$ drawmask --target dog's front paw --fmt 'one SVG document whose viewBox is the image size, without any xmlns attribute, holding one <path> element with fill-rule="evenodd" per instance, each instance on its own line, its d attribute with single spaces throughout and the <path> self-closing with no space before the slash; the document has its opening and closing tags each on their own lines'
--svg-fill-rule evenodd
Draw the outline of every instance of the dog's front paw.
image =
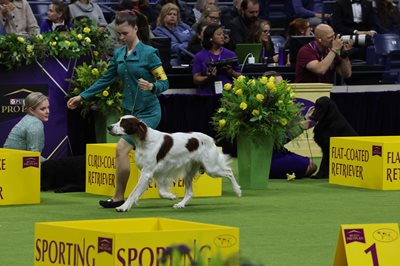
<svg viewBox="0 0 400 266">
<path fill-rule="evenodd" d="M 115 208 L 117 212 L 125 212 L 129 211 L 132 205 L 126 202 L 124 204 L 120 206 Z"/>
<path fill-rule="evenodd" d="M 172 207 L 176 209 L 185 208 L 185 204 L 181 202 L 178 203 L 173 205 L 174 206 Z"/>
<path fill-rule="evenodd" d="M 238 187 L 234 187 L 234 192 L 236 193 L 237 197 L 241 197 L 242 196 L 242 192 L 240 186 L 236 186 Z"/>
</svg>

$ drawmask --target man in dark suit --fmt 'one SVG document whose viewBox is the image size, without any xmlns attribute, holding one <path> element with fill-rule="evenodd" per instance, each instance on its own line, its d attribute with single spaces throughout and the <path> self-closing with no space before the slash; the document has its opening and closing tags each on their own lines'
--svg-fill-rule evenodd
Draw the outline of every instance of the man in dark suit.
<svg viewBox="0 0 400 266">
<path fill-rule="evenodd" d="M 366 0 L 338 0 L 334 6 L 333 19 L 333 27 L 336 33 L 343 35 L 359 35 L 366 34 L 372 36 L 376 34 L 375 27 L 376 29 L 373 13 L 372 5 L 370 1 Z"/>
</svg>

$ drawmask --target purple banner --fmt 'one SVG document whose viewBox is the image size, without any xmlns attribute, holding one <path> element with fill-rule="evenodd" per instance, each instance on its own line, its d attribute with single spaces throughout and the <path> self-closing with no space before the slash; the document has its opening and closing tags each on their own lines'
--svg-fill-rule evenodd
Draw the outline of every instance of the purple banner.
<svg viewBox="0 0 400 266">
<path fill-rule="evenodd" d="M 373 145 L 372 148 L 372 156 L 376 156 L 374 155 L 382 157 L 382 146 Z"/>
<path fill-rule="evenodd" d="M 50 114 L 49 121 L 44 123 L 45 133 L 45 146 L 41 156 L 47 158 L 52 158 L 54 159 L 64 157 L 68 154 L 69 147 L 68 142 L 68 130 L 67 117 L 66 96 L 68 85 L 66 79 L 72 76 L 75 64 L 75 60 L 65 60 L 49 59 L 44 62 L 35 63 L 31 65 L 8 72 L 0 69 L 0 147 L 2 147 L 11 129 L 22 117 L 25 114 L 22 109 L 20 103 L 25 96 L 32 91 L 39 91 L 43 92 L 49 96 L 50 108 Z"/>
<path fill-rule="evenodd" d="M 98 237 L 98 253 L 104 252 L 108 253 L 112 255 L 113 243 L 113 239 L 111 238 Z"/>
</svg>

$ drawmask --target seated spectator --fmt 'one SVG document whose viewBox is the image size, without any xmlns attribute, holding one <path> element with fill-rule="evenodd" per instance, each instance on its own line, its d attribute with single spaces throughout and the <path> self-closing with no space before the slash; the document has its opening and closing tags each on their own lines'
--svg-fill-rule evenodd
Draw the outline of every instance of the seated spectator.
<svg viewBox="0 0 400 266">
<path fill-rule="evenodd" d="M 309 158 L 292 152 L 284 148 L 273 151 L 271 163 L 270 176 L 271 179 L 288 179 L 287 174 L 293 174 L 294 172 L 296 178 L 300 178 L 307 177 L 311 176 L 317 169 L 316 164 Z M 269 78 L 271 76 L 275 77 L 275 83 L 279 83 L 283 80 L 282 76 L 278 73 L 274 71 L 269 71 L 263 74 L 263 75 Z M 311 107 L 305 116 L 305 120 L 303 124 L 303 128 L 306 129 L 310 128 L 311 122 L 309 118 L 313 110 Z"/>
<path fill-rule="evenodd" d="M 159 15 L 157 19 L 157 27 L 153 30 L 153 34 L 157 37 L 169 37 L 171 40 L 171 66 L 181 65 L 181 55 L 185 53 L 189 41 L 194 34 L 192 28 L 188 25 L 182 22 L 181 22 L 179 9 L 175 4 L 169 3 L 163 6 Z"/>
<path fill-rule="evenodd" d="M 159 0 L 157 3 L 157 4 L 154 9 L 155 10 L 155 14 L 159 15 L 161 12 L 162 7 L 166 4 L 171 3 L 175 5 L 179 8 L 180 12 L 180 17 L 181 21 L 189 25 L 193 25 L 189 22 L 189 15 L 191 10 L 190 9 L 187 5 L 185 1 L 181 0 Z M 156 23 L 150 25 L 155 29 Z"/>
<path fill-rule="evenodd" d="M 220 6 L 221 12 L 221 21 L 223 25 L 228 25 L 235 19 L 240 16 L 242 0 L 233 0 L 232 3 L 232 5 L 225 5 L 221 7 Z"/>
<path fill-rule="evenodd" d="M 183 56 L 183 61 L 186 63 L 192 63 L 195 55 L 203 49 L 202 46 L 203 35 L 204 31 L 208 24 L 206 21 L 201 21 L 198 23 L 196 23 L 195 33 L 192 37 L 188 43 L 188 45 L 187 50 L 194 55 L 193 56 L 194 57 L 189 56 Z"/>
<path fill-rule="evenodd" d="M 287 33 L 287 37 L 285 45 L 285 50 L 289 50 L 290 46 L 291 36 L 312 36 L 313 34 L 312 28 L 308 20 L 308 19 L 301 18 L 297 18 L 292 21 L 289 24 Z M 290 65 L 290 55 L 291 54 L 287 53 L 286 63 Z"/>
<path fill-rule="evenodd" d="M 259 57 L 259 63 L 274 63 L 278 62 L 279 55 L 275 53 L 274 46 L 274 44 L 271 38 L 270 34 L 271 26 L 269 21 L 263 20 L 259 23 L 259 27 L 257 32 L 255 38 L 254 42 L 260 42 L 262 45 L 261 53 Z"/>
<path fill-rule="evenodd" d="M 374 12 L 376 20 L 377 32 L 381 34 L 392 33 L 400 34 L 400 12 L 398 8 L 394 4 L 392 0 L 375 0 L 375 5 Z"/>
<path fill-rule="evenodd" d="M 4 144 L 4 148 L 22 150 L 40 152 L 42 152 L 45 143 L 45 139 L 43 122 L 49 121 L 49 102 L 48 97 L 39 92 L 31 92 L 25 99 L 24 104 L 25 110 L 27 114 L 12 128 Z M 45 159 L 42 156 L 42 163 Z"/>
<path fill-rule="evenodd" d="M 86 17 L 94 21 L 98 24 L 99 27 L 106 27 L 107 23 L 107 22 L 101 9 L 99 5 L 95 3 L 90 0 L 71 0 L 71 4 L 67 7 L 69 7 L 70 17 L 72 21 L 76 18 L 82 17 Z"/>
<path fill-rule="evenodd" d="M 355 1 L 349 0 L 338 0 L 334 6 L 333 19 L 333 27 L 336 33 L 343 35 L 359 35 L 366 34 L 372 36 L 376 34 L 376 25 L 374 19 L 372 5 L 370 1 L 366 0 L 359 0 Z"/>
<path fill-rule="evenodd" d="M 6 33 L 27 34 L 38 34 L 40 29 L 29 4 L 26 0 L 0 0 L 0 23 L 3 26 Z"/>
<path fill-rule="evenodd" d="M 221 18 L 220 13 L 221 13 L 220 9 L 217 5 L 211 4 L 205 6 L 202 13 L 201 14 L 200 18 L 193 24 L 192 28 L 195 29 L 197 24 L 201 21 L 205 21 L 207 24 L 208 25 L 213 23 L 217 24 L 221 24 Z"/>
<path fill-rule="evenodd" d="M 197 23 L 202 19 L 204 10 L 205 10 L 207 6 L 212 5 L 218 6 L 218 1 L 216 0 L 197 0 L 194 6 L 194 7 L 189 14 L 188 20 L 188 24 L 191 25 L 193 25 Z M 213 23 L 216 23 L 214 20 Z"/>
<path fill-rule="evenodd" d="M 322 23 L 322 19 L 328 19 L 331 15 L 329 14 L 323 14 L 323 8 L 322 1 L 320 0 L 291 0 L 292 4 L 293 12 L 293 18 L 305 18 L 309 19 L 311 25 L 314 26 L 318 25 L 318 24 Z M 324 15 L 324 18 L 322 16 Z"/>
<path fill-rule="evenodd" d="M 221 14 L 220 8 L 216 5 L 212 4 L 209 4 L 205 6 L 203 11 L 199 22 L 206 22 L 207 25 L 214 23 L 215 24 L 221 24 Z M 225 36 L 225 43 L 224 47 L 230 50 L 235 50 L 235 44 L 234 44 L 230 35 L 230 30 L 226 29 L 224 30 Z M 192 28 L 195 30 L 198 23 L 195 23 Z M 225 25 L 222 24 L 224 27 Z"/>
<path fill-rule="evenodd" d="M 40 32 L 43 33 L 43 32 L 60 31 L 64 32 L 68 30 L 72 26 L 69 21 L 69 11 L 68 6 L 64 4 L 64 2 L 57 0 L 53 0 L 48 9 L 47 19 L 43 21 L 41 25 L 40 26 Z"/>
<path fill-rule="evenodd" d="M 197 90 L 198 94 L 210 94 L 221 93 L 224 85 L 227 83 L 233 84 L 233 78 L 240 75 L 238 62 L 224 65 L 214 65 L 222 60 L 229 59 L 237 56 L 234 52 L 223 47 L 225 38 L 222 26 L 217 24 L 209 24 L 204 31 L 202 44 L 203 50 L 196 54 L 194 59 L 192 71 L 194 84 L 199 86 Z"/>
<path fill-rule="evenodd" d="M 251 42 L 251 38 L 258 29 L 259 12 L 260 6 L 258 0 L 243 0 L 241 4 L 241 16 L 234 18 L 228 26 L 231 30 L 231 36 L 235 44 L 242 43 L 246 43 Z"/>
<path fill-rule="evenodd" d="M 337 73 L 343 78 L 348 78 L 352 75 L 351 65 L 348 54 L 352 47 L 352 40 L 344 44 L 338 35 L 335 38 L 335 34 L 332 28 L 326 24 L 319 24 L 315 29 L 315 40 L 303 46 L 299 51 L 297 55 L 295 82 L 298 83 L 334 83 L 334 74 Z"/>
</svg>

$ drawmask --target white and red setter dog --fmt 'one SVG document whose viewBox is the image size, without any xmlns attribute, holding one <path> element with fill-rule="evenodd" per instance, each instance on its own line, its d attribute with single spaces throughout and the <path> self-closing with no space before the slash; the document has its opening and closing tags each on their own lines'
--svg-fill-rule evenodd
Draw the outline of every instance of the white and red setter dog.
<svg viewBox="0 0 400 266">
<path fill-rule="evenodd" d="M 197 132 L 187 133 L 175 133 L 169 134 L 158 131 L 147 126 L 144 122 L 133 116 L 129 115 L 125 115 L 116 123 L 109 126 L 108 129 L 110 134 L 119 136 L 128 135 L 132 137 L 136 146 L 135 155 L 136 163 L 141 172 L 138 182 L 133 190 L 124 204 L 116 208 L 117 211 L 127 211 L 131 208 L 133 204 L 138 202 L 139 198 L 146 189 L 153 177 L 160 191 L 170 195 L 160 195 L 169 198 L 175 198 L 174 195 L 166 192 L 173 181 L 183 176 L 185 187 L 185 194 L 183 199 L 178 203 L 174 204 L 173 208 L 184 208 L 188 201 L 193 197 L 192 186 L 192 181 L 198 174 L 200 170 L 203 170 L 209 175 L 213 177 L 226 177 L 231 181 L 234 191 L 239 198 L 241 195 L 241 190 L 229 165 L 228 157 L 219 150 L 215 144 L 214 139 L 202 133 Z"/>
</svg>

